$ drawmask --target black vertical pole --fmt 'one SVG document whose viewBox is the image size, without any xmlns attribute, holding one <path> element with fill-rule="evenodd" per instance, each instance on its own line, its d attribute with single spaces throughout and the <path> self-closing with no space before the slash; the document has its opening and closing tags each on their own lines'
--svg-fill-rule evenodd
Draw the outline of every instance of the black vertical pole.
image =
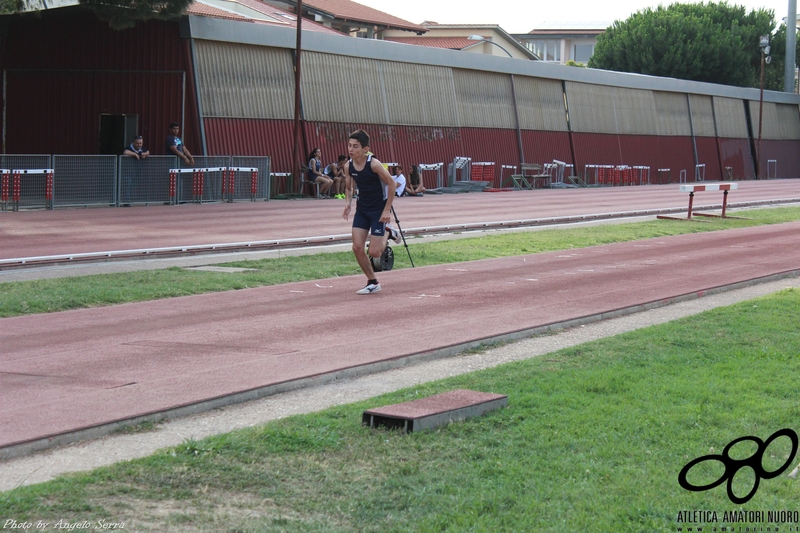
<svg viewBox="0 0 800 533">
<path fill-rule="evenodd" d="M 302 18 L 302 0 L 298 0 L 297 5 L 296 39 L 295 62 L 295 98 L 294 121 L 294 144 L 292 164 L 292 174 L 297 180 L 300 190 L 302 194 L 302 164 L 300 152 L 300 130 L 301 126 L 300 121 L 300 114 L 301 104 L 300 100 L 301 66 L 301 40 Z"/>
</svg>

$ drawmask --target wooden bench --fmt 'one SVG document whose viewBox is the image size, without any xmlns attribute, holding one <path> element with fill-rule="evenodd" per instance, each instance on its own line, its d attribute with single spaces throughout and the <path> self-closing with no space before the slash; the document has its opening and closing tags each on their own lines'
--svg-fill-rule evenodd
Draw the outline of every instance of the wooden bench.
<svg viewBox="0 0 800 533">
<path fill-rule="evenodd" d="M 729 218 L 733 218 L 726 215 L 728 191 L 738 189 L 738 183 L 707 183 L 699 184 L 695 183 L 693 184 L 684 184 L 680 185 L 680 192 L 689 192 L 689 199 L 688 210 L 686 219 L 678 218 L 659 214 L 656 218 L 663 219 L 692 220 L 693 199 L 696 192 L 711 191 L 723 191 L 722 215 L 716 215 L 699 213 L 695 213 L 698 216 Z"/>
</svg>

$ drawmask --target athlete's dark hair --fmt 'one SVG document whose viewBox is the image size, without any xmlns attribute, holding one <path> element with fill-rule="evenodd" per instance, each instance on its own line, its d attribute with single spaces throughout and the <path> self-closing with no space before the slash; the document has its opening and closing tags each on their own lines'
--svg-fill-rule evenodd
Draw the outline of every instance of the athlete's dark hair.
<svg viewBox="0 0 800 533">
<path fill-rule="evenodd" d="M 370 146 L 370 137 L 365 131 L 361 130 L 356 130 L 350 134 L 349 139 L 353 139 L 358 141 L 362 147 L 366 147 Z"/>
<path fill-rule="evenodd" d="M 421 183 L 421 176 L 419 172 L 418 167 L 417 165 L 411 165 L 410 169 L 410 180 L 413 186 Z"/>
<path fill-rule="evenodd" d="M 338 158 L 337 162 L 340 162 L 348 159 L 348 157 L 344 155 L 339 155 Z"/>
<path fill-rule="evenodd" d="M 315 154 L 317 150 L 320 150 L 320 148 L 314 148 L 310 153 L 307 158 L 308 161 L 312 160 L 310 159 L 315 159 Z"/>
<path fill-rule="evenodd" d="M 179 126 L 181 125 L 176 122 L 171 122 L 169 128 L 171 129 L 175 127 L 181 127 Z"/>
</svg>

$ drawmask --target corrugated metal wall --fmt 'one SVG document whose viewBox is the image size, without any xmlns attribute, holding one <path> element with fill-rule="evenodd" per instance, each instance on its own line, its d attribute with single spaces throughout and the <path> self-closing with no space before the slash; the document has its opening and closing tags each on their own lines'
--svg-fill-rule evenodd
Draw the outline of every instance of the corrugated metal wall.
<svg viewBox="0 0 800 533">
<path fill-rule="evenodd" d="M 706 165 L 706 180 L 723 178 L 723 166 L 733 166 L 737 178 L 754 176 L 748 116 L 757 124 L 757 103 L 734 98 L 625 88 L 459 68 L 305 51 L 303 55 L 303 152 L 319 146 L 330 159 L 346 151 L 347 134 L 360 127 L 373 135 L 373 150 L 383 160 L 404 163 L 447 163 L 457 156 L 517 166 L 521 159 L 542 164 L 557 159 L 575 164 L 580 171 L 587 164 L 621 164 L 683 169 L 693 178 L 695 158 Z M 181 38 L 177 23 L 153 21 L 116 33 L 82 9 L 44 12 L 40 18 L 15 17 L 1 57 L 8 85 L 6 104 L 7 152 L 96 153 L 100 113 L 139 114 L 141 131 L 153 153 L 161 153 L 167 124 L 186 110 L 184 138 L 189 149 L 200 154 L 199 110 L 203 113 L 208 152 L 214 154 L 270 155 L 276 172 L 290 169 L 295 88 L 291 49 L 195 39 L 193 66 L 189 40 Z M 795 164 L 800 140 L 800 116 L 796 105 L 765 103 L 763 158 L 778 158 Z M 198 71 L 199 91 L 195 92 L 193 67 Z"/>
<path fill-rule="evenodd" d="M 800 120 L 797 119 L 800 117 L 800 111 L 797 106 L 785 104 L 775 104 L 777 119 L 779 123 L 780 131 L 780 138 L 784 140 L 800 140 Z"/>
<path fill-rule="evenodd" d="M 714 113 L 716 121 L 716 128 L 717 136 L 724 138 L 749 138 L 744 104 L 742 100 L 718 97 L 713 98 Z"/>
<path fill-rule="evenodd" d="M 512 93 L 511 78 L 507 75 L 468 70 L 454 69 L 453 76 L 459 116 L 461 121 L 461 126 L 467 127 L 516 129 L 516 123 Z"/>
<path fill-rule="evenodd" d="M 393 62 L 381 62 L 382 81 L 386 96 L 389 123 L 401 125 L 444 127 L 457 127 L 461 125 L 456 99 L 452 69 L 443 67 Z"/>
<path fill-rule="evenodd" d="M 659 92 L 653 93 L 655 107 L 657 116 L 658 134 L 664 136 L 684 136 L 689 137 L 692 135 L 692 131 L 689 113 L 689 104 L 686 95 L 682 94 Z"/>
<path fill-rule="evenodd" d="M 714 111 L 712 105 L 712 100 L 710 96 L 689 94 L 689 103 L 691 111 L 691 123 L 693 132 L 696 137 L 716 137 L 716 132 L 714 118 Z"/>
<path fill-rule="evenodd" d="M 8 100 L 6 153 L 28 153 L 34 150 L 45 153 L 84 154 L 98 154 L 100 117 L 102 113 L 139 114 L 138 130 L 152 154 L 164 153 L 163 142 L 168 133 L 168 125 L 171 120 L 180 121 L 183 79 L 181 73 L 136 73 L 36 71 L 9 71 L 7 75 L 7 96 Z M 191 152 L 201 153 L 199 145 L 187 143 Z M 23 105 L 22 102 L 36 102 L 36 105 Z M 107 87 L 117 87 L 118 91 L 108 91 Z M 65 127 L 70 131 L 70 135 L 64 135 Z M 192 142 L 187 136 L 186 143 Z"/>
<path fill-rule="evenodd" d="M 573 137 L 575 156 L 578 166 L 578 170 L 582 172 L 586 165 L 618 165 L 623 164 L 621 149 L 621 143 L 620 136 L 615 134 L 582 133 L 574 132 Z"/>
<path fill-rule="evenodd" d="M 566 92 L 569 111 L 570 124 L 573 132 L 582 133 L 591 133 L 614 134 L 619 133 L 615 111 L 614 87 L 595 85 L 573 82 L 566 82 Z"/>
<path fill-rule="evenodd" d="M 619 133 L 626 135 L 658 135 L 658 122 L 654 99 L 652 91 L 622 88 L 616 88 L 614 92 L 615 112 Z"/>
<path fill-rule="evenodd" d="M 304 52 L 301 59 L 302 78 L 301 87 L 303 103 L 303 113 L 305 120 L 318 121 L 345 122 L 349 121 L 376 124 L 386 124 L 388 120 L 381 71 L 381 62 L 374 60 L 309 52 Z"/>
<path fill-rule="evenodd" d="M 777 178 L 800 178 L 800 141 L 772 140 L 762 140 L 762 153 L 761 158 L 763 162 L 761 170 L 762 174 L 762 178 L 767 176 L 767 161 L 775 159 L 777 168 L 775 173 Z"/>
<path fill-rule="evenodd" d="M 286 119 L 294 119 L 294 73 L 291 54 L 286 50 L 231 43 L 195 40 L 195 54 L 201 106 L 205 117 Z"/>
<path fill-rule="evenodd" d="M 83 9 L 66 8 L 41 12 L 37 16 L 17 17 L 9 26 L 2 53 L 3 67 L 7 83 L 6 108 L 6 153 L 47 153 L 98 154 L 100 114 L 139 114 L 139 131 L 153 154 L 164 153 L 163 143 L 171 121 L 180 122 L 183 110 L 183 77 L 185 72 L 185 126 L 182 136 L 192 153 L 201 153 L 196 103 L 188 42 L 180 37 L 178 25 L 172 22 L 150 21 L 127 30 L 115 31 Z"/>
<path fill-rule="evenodd" d="M 290 166 L 293 148 L 293 121 L 282 120 L 215 118 L 206 117 L 204 121 L 208 152 L 212 155 L 227 155 L 262 156 L 269 155 L 271 159 L 272 172 L 285 172 Z"/>
<path fill-rule="evenodd" d="M 701 163 L 706 163 L 706 180 L 712 180 L 727 179 L 725 172 L 725 167 L 732 167 L 733 179 L 753 179 L 755 176 L 753 155 L 751 149 L 750 141 L 746 139 L 719 138 L 717 141 L 719 148 L 719 159 L 715 161 L 707 160 L 701 160 Z M 719 163 L 721 159 L 721 168 Z"/>
<path fill-rule="evenodd" d="M 534 163 L 542 165 L 550 162 L 554 159 L 562 161 L 569 164 L 574 164 L 571 153 L 569 133 L 565 132 L 535 131 L 523 130 L 521 133 L 526 163 Z M 517 158 L 510 155 L 505 160 L 497 161 L 498 164 L 519 165 Z"/>
<path fill-rule="evenodd" d="M 568 131 L 566 111 L 562 83 L 557 80 L 515 76 L 514 83 L 518 109 L 520 126 L 521 130 L 529 130 L 559 132 Z"/>
</svg>

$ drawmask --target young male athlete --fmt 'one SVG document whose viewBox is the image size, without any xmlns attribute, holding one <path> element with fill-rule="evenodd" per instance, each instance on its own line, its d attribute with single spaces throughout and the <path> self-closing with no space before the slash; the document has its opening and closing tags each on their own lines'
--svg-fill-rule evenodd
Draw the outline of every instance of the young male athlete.
<svg viewBox="0 0 800 533">
<path fill-rule="evenodd" d="M 390 219 L 392 201 L 395 195 L 396 185 L 389 173 L 377 159 L 369 153 L 370 137 L 364 130 L 358 130 L 349 135 L 348 144 L 349 162 L 343 165 L 346 183 L 345 195 L 346 205 L 342 216 L 347 221 L 351 210 L 354 188 L 358 187 L 358 196 L 352 229 L 353 251 L 358 263 L 368 280 L 367 285 L 356 293 L 364 295 L 378 292 L 382 289 L 376 278 L 370 258 L 380 258 L 387 244 L 386 231 L 390 232 L 394 241 L 400 243 L 399 231 L 387 226 Z M 369 234 L 370 240 L 368 251 L 369 257 L 365 251 L 366 239 Z"/>
</svg>

